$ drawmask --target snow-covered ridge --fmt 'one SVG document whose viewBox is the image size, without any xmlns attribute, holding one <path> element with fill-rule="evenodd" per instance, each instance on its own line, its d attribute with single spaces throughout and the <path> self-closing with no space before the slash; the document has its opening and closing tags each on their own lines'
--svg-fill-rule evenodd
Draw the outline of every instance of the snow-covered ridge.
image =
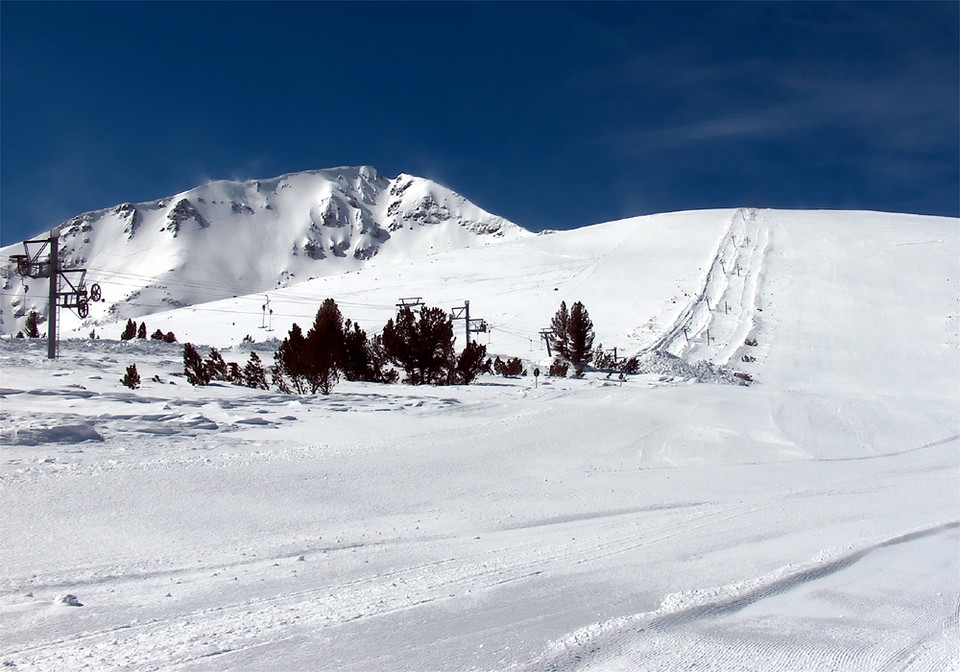
<svg viewBox="0 0 960 672">
<path fill-rule="evenodd" d="M 100 282 L 106 302 L 91 305 L 89 324 L 150 314 L 170 307 L 180 307 L 292 285 L 313 277 L 335 275 L 362 268 L 376 258 L 377 262 L 412 259 L 439 252 L 523 237 L 529 232 L 500 217 L 489 213 L 436 182 L 405 174 L 389 180 L 369 165 L 293 173 L 267 180 L 215 181 L 166 198 L 135 204 L 127 203 L 80 215 L 60 225 L 60 259 L 68 267 L 88 268 L 87 283 Z M 21 282 L 7 258 L 23 250 L 20 244 L 1 249 L 3 292 L 0 333 L 16 333 L 31 310 L 46 313 L 45 280 Z M 38 286 L 26 293 L 23 285 Z"/>
</svg>

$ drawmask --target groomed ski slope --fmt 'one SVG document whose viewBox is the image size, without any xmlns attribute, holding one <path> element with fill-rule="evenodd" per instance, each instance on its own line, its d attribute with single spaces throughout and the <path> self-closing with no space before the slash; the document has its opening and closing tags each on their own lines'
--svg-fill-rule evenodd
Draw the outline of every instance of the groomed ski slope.
<svg viewBox="0 0 960 672">
<path fill-rule="evenodd" d="M 181 348 L 155 342 L 69 341 L 57 362 L 44 360 L 44 343 L 1 342 L 3 445 L 0 484 L 2 660 L 12 669 L 257 670 L 952 670 L 960 666 L 960 360 L 957 220 L 882 214 L 727 210 L 638 218 L 315 281 L 273 295 L 275 336 L 296 320 L 307 323 L 324 297 L 336 297 L 345 314 L 375 332 L 398 297 L 422 295 L 432 306 L 470 299 L 476 315 L 495 323 L 490 350 L 537 361 L 546 355 L 528 336 L 547 324 L 560 299 L 585 301 L 603 343 L 633 352 L 655 348 L 751 373 L 751 387 L 694 382 L 677 370 L 630 377 L 622 386 L 595 373 L 582 380 L 486 378 L 472 387 L 422 388 L 341 383 L 329 397 L 296 397 L 223 386 L 191 389 L 179 375 Z M 269 334 L 239 299 L 147 318 L 148 326 L 219 346 Z M 137 363 L 144 385 L 134 392 L 118 384 L 129 363 Z M 225 357 L 242 363 L 248 353 L 237 348 Z M 69 593 L 85 606 L 62 604 Z"/>
</svg>

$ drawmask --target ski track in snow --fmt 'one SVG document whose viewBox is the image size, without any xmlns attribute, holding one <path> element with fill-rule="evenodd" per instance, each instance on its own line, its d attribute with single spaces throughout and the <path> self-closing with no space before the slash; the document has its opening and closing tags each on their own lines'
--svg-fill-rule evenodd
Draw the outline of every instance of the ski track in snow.
<svg viewBox="0 0 960 672">
<path fill-rule="evenodd" d="M 683 310 L 677 320 L 661 337 L 648 347 L 648 351 L 661 351 L 692 360 L 707 360 L 720 366 L 727 365 L 735 355 L 745 354 L 744 342 L 752 333 L 757 312 L 758 292 L 763 260 L 770 233 L 764 222 L 764 215 L 753 209 L 740 208 L 734 213 L 727 230 L 722 238 L 699 291 Z"/>
<path fill-rule="evenodd" d="M 779 493 L 773 497 L 724 508 L 692 502 L 699 515 L 680 521 L 664 520 L 661 525 L 624 535 L 622 525 L 611 527 L 612 537 L 596 544 L 546 551 L 537 545 L 520 542 L 514 546 L 411 565 L 362 578 L 181 613 L 174 619 L 158 619 L 113 627 L 5 652 L 11 657 L 27 657 L 36 669 L 55 669 L 93 664 L 102 669 L 133 666 L 139 669 L 178 669 L 200 658 L 231 655 L 259 645 L 290 628 L 316 630 L 454 599 L 605 559 L 643 547 L 648 550 L 679 536 L 691 537 L 736 519 L 754 517 L 781 504 L 784 498 L 806 493 Z M 658 610 L 595 627 L 558 645 L 562 651 L 574 650 L 534 664 L 529 669 L 563 670 L 580 668 L 589 657 L 583 651 L 604 652 L 603 640 L 622 641 L 624 632 L 666 634 L 689 623 L 714 618 L 845 569 L 874 551 L 959 528 L 959 520 L 879 541 L 854 550 L 826 552 L 807 563 L 783 568 L 772 574 L 714 589 L 665 596 Z M 180 584 L 198 580 L 196 571 L 182 570 L 172 573 L 141 575 L 97 582 L 123 591 L 125 583 L 165 579 Z M 293 557 L 251 560 L 246 567 L 236 564 L 202 568 L 202 574 L 234 574 L 294 563 Z M 341 548 L 311 549 L 300 555 L 314 562 L 329 554 L 367 551 L 367 544 Z M 601 522 L 606 518 L 630 517 L 631 512 L 599 513 L 568 521 L 548 521 L 549 526 Z M 741 651 L 724 652 L 734 658 L 713 661 L 717 669 L 735 669 Z M 711 540 L 716 547 L 739 541 L 736 529 L 729 537 L 714 533 Z M 685 669 L 685 655 L 673 666 L 656 669 Z M 948 631 L 956 631 L 956 620 L 944 625 Z M 516 529 L 528 531 L 541 525 L 536 523 Z M 64 590 L 69 586 L 43 586 L 48 590 Z M 910 650 L 920 647 L 929 637 L 916 641 Z M 892 660 L 909 655 L 904 648 Z M 643 664 L 643 656 L 629 663 Z"/>
<path fill-rule="evenodd" d="M 657 610 L 591 626 L 554 645 L 555 652 L 527 668 L 552 672 L 601 668 L 607 670 L 649 669 L 668 670 L 690 669 L 692 659 L 698 661 L 696 668 L 715 670 L 748 669 L 859 669 L 896 670 L 909 669 L 926 654 L 934 653 L 932 666 L 917 669 L 954 669 L 957 662 L 956 642 L 960 632 L 957 615 L 960 610 L 960 592 L 952 597 L 957 608 L 945 618 L 933 618 L 921 609 L 856 601 L 852 603 L 855 617 L 849 627 L 853 633 L 835 632 L 836 641 L 825 646 L 811 637 L 807 643 L 790 638 L 786 632 L 773 630 L 762 633 L 768 641 L 752 642 L 741 633 L 727 634 L 715 622 L 759 602 L 836 575 L 879 550 L 939 535 L 946 538 L 946 544 L 956 544 L 960 521 L 949 522 L 878 541 L 859 548 L 825 552 L 807 562 L 783 568 L 769 575 L 716 588 L 668 595 Z M 891 624 L 925 632 L 919 637 L 892 636 L 892 641 L 878 641 L 865 632 L 855 632 L 880 605 L 902 619 Z M 851 636 L 862 645 L 851 649 L 839 646 L 845 636 Z M 906 620 L 919 617 L 919 623 Z"/>
</svg>

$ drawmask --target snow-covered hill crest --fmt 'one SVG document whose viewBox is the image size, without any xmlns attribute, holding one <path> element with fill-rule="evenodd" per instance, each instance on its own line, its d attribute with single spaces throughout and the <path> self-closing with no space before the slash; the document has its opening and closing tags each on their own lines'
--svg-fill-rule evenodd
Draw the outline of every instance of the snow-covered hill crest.
<svg viewBox="0 0 960 672">
<path fill-rule="evenodd" d="M 405 174 L 390 180 L 368 165 L 294 173 L 267 180 L 215 181 L 164 199 L 137 204 L 125 203 L 107 209 L 85 213 L 60 225 L 60 259 L 67 268 L 88 268 L 87 282 L 102 284 L 105 303 L 91 305 L 89 322 L 141 316 L 161 310 L 289 286 L 310 278 L 341 274 L 377 262 L 413 259 L 430 254 L 525 236 L 527 231 L 501 217 L 489 213 L 435 182 Z M 46 312 L 45 280 L 21 282 L 7 258 L 23 250 L 19 244 L 2 249 L 3 301 L 0 332 L 15 333 L 31 310 Z M 37 286 L 25 292 L 24 284 Z"/>
</svg>

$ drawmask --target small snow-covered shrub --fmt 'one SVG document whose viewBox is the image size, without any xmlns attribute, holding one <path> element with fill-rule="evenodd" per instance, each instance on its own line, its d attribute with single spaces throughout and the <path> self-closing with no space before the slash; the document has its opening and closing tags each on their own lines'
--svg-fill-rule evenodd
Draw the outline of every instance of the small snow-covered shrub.
<svg viewBox="0 0 960 672">
<path fill-rule="evenodd" d="M 517 377 L 523 375 L 523 368 L 522 361 L 516 357 L 510 359 L 504 362 L 498 356 L 493 363 L 494 372 L 505 377 Z"/>
<path fill-rule="evenodd" d="M 127 367 L 125 375 L 121 380 L 121 383 L 125 386 L 131 389 L 137 389 L 140 387 L 141 379 L 135 364 L 132 364 Z"/>
<path fill-rule="evenodd" d="M 548 375 L 555 377 L 566 377 L 568 372 L 569 367 L 568 363 L 564 361 L 559 357 L 555 357 L 548 370 Z"/>
<path fill-rule="evenodd" d="M 611 372 L 617 370 L 617 359 L 613 351 L 606 351 L 601 343 L 595 350 L 593 356 L 593 365 L 597 370 Z"/>
</svg>

